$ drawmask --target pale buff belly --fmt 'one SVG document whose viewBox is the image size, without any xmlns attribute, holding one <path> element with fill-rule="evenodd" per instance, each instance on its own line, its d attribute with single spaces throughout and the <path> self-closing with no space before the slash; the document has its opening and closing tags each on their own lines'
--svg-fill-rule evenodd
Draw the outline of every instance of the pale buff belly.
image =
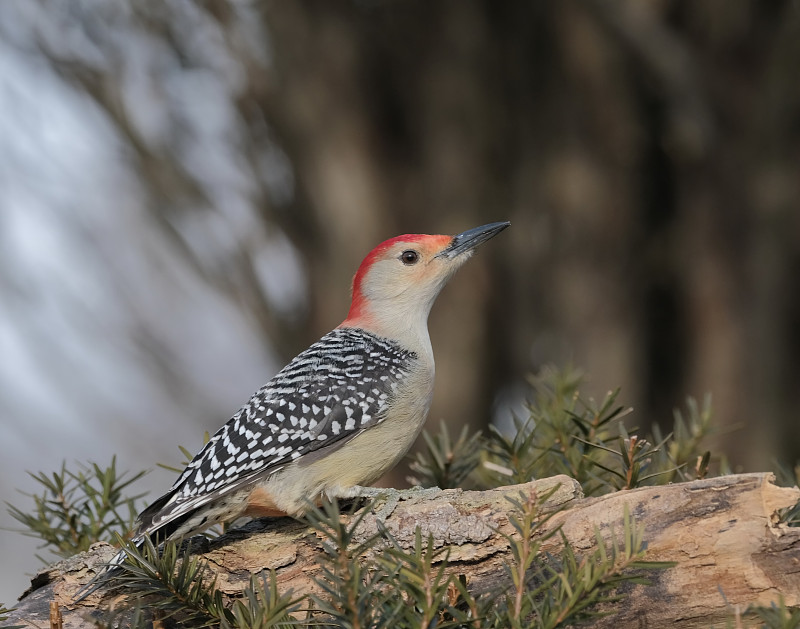
<svg viewBox="0 0 800 629">
<path fill-rule="evenodd" d="M 322 495 L 346 497 L 353 494 L 348 492 L 354 485 L 369 485 L 393 468 L 404 456 L 416 439 L 424 424 L 432 395 L 432 386 L 414 388 L 411 383 L 400 395 L 406 396 L 406 404 L 401 400 L 381 423 L 367 429 L 339 447 L 335 445 L 328 450 L 305 456 L 255 485 L 250 498 L 247 514 L 253 516 L 296 515 L 305 511 L 310 503 L 318 503 Z"/>
</svg>

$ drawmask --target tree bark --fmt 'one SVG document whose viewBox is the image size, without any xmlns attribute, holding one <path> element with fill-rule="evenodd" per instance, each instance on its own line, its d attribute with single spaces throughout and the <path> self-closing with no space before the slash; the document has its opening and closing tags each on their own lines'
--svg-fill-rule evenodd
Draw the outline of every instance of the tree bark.
<svg viewBox="0 0 800 629">
<path fill-rule="evenodd" d="M 560 486 L 544 505 L 546 511 L 562 508 L 546 524 L 548 530 L 559 526 L 578 554 L 596 545 L 595 529 L 607 540 L 621 534 L 625 505 L 644 528 L 648 560 L 677 562 L 676 567 L 654 573 L 653 585 L 631 587 L 614 613 L 594 624 L 600 627 L 704 627 L 730 618 L 734 606 L 768 604 L 782 596 L 788 606 L 800 606 L 800 529 L 780 524 L 776 513 L 800 500 L 800 489 L 776 487 L 772 474 L 742 474 L 664 486 L 648 487 L 585 499 L 576 480 L 562 476 L 486 491 L 446 490 L 400 502 L 384 524 L 404 548 L 412 546 L 417 524 L 425 535 L 432 533 L 438 545 L 450 545 L 450 570 L 465 575 L 473 592 L 491 591 L 505 579 L 504 563 L 509 559 L 508 544 L 501 533 L 511 534 L 509 499 L 533 491 L 541 495 L 555 485 Z M 256 520 L 213 541 L 202 543 L 200 551 L 218 575 L 218 587 L 232 595 L 241 590 L 254 572 L 274 567 L 282 591 L 290 588 L 297 594 L 320 590 L 313 580 L 319 573 L 319 539 L 311 529 L 296 520 Z M 78 605 L 71 605 L 72 596 L 116 551 L 102 542 L 87 552 L 55 564 L 36 575 L 9 622 L 46 627 L 52 600 L 61 606 L 65 628 L 91 626 L 86 616 L 111 602 L 100 591 Z M 364 520 L 358 534 L 365 537 L 376 530 L 376 518 L 370 514 Z M 546 542 L 546 551 L 558 552 L 558 535 Z"/>
</svg>

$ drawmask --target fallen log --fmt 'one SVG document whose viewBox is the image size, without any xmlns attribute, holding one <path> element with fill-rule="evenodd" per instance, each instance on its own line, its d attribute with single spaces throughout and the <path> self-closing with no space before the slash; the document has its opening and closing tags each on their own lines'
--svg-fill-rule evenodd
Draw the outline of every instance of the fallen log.
<svg viewBox="0 0 800 629">
<path fill-rule="evenodd" d="M 473 592 L 492 591 L 505 577 L 504 563 L 510 559 L 506 535 L 514 532 L 508 518 L 513 509 L 510 499 L 535 492 L 540 496 L 557 486 L 543 507 L 544 512 L 557 510 L 544 529 L 560 528 L 578 554 L 596 546 L 596 529 L 607 540 L 620 533 L 626 506 L 639 525 L 643 525 L 648 546 L 646 560 L 676 562 L 676 567 L 655 573 L 652 585 L 626 588 L 625 601 L 595 627 L 705 627 L 731 617 L 732 607 L 771 603 L 782 596 L 788 606 L 800 606 L 800 528 L 791 528 L 779 522 L 778 511 L 800 501 L 800 489 L 776 487 L 772 474 L 741 474 L 683 483 L 622 491 L 596 498 L 583 498 L 578 482 L 561 476 L 485 491 L 445 490 L 400 502 L 384 524 L 404 549 L 412 546 L 417 525 L 425 536 L 432 534 L 437 545 L 450 547 L 449 564 L 451 571 L 465 575 Z M 313 578 L 319 574 L 320 539 L 306 524 L 288 519 L 266 520 L 255 520 L 214 540 L 198 542 L 199 550 L 217 574 L 217 585 L 226 594 L 237 594 L 249 581 L 250 575 L 266 568 L 275 568 L 280 590 L 290 588 L 297 594 L 320 591 Z M 61 608 L 64 628 L 93 626 L 88 618 L 113 602 L 101 591 L 74 606 L 73 596 L 116 552 L 110 545 L 99 543 L 89 551 L 53 565 L 36 575 L 8 622 L 33 627 L 48 626 L 52 601 Z M 357 533 L 363 537 L 378 529 L 374 514 L 367 515 Z M 557 553 L 560 539 L 557 535 L 546 542 L 545 549 Z"/>
</svg>

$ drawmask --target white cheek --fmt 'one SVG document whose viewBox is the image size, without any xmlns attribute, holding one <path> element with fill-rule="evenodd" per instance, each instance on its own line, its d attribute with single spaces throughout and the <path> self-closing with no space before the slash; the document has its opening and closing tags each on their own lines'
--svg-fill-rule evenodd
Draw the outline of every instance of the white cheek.
<svg viewBox="0 0 800 629">
<path fill-rule="evenodd" d="M 419 281 L 419 276 L 406 272 L 410 269 L 404 268 L 399 260 L 384 260 L 374 265 L 368 273 L 362 286 L 362 291 L 367 299 L 376 301 L 388 299 L 395 299 L 401 296 L 409 287 Z"/>
</svg>

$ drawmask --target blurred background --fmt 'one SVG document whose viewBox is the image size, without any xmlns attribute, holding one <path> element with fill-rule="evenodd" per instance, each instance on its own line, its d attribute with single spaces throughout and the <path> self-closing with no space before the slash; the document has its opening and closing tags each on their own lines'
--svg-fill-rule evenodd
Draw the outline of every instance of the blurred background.
<svg viewBox="0 0 800 629">
<path fill-rule="evenodd" d="M 35 485 L 24 471 L 55 471 L 64 460 L 107 464 L 116 452 L 121 469 L 138 470 L 181 461 L 178 443 L 193 451 L 289 358 L 341 321 L 347 312 L 350 278 L 373 245 L 400 232 L 455 233 L 487 222 L 510 219 L 513 227 L 483 248 L 441 295 L 429 322 L 437 361 L 437 387 L 430 422 L 478 428 L 522 405 L 527 375 L 547 364 L 578 367 L 586 373 L 588 396 L 622 386 L 621 401 L 634 407 L 633 425 L 671 424 L 673 408 L 711 391 L 717 423 L 732 428 L 718 442 L 736 469 L 765 470 L 800 457 L 800 1 L 756 0 L 482 0 L 167 0 L 163 2 L 2 0 L 0 15 L 0 497 L 21 507 Z M 33 541 L 0 529 L 0 601 L 11 605 L 40 565 Z M 136 486 L 156 498 L 171 484 L 175 474 L 156 469 Z M 0 526 L 15 528 L 3 507 Z"/>
</svg>

